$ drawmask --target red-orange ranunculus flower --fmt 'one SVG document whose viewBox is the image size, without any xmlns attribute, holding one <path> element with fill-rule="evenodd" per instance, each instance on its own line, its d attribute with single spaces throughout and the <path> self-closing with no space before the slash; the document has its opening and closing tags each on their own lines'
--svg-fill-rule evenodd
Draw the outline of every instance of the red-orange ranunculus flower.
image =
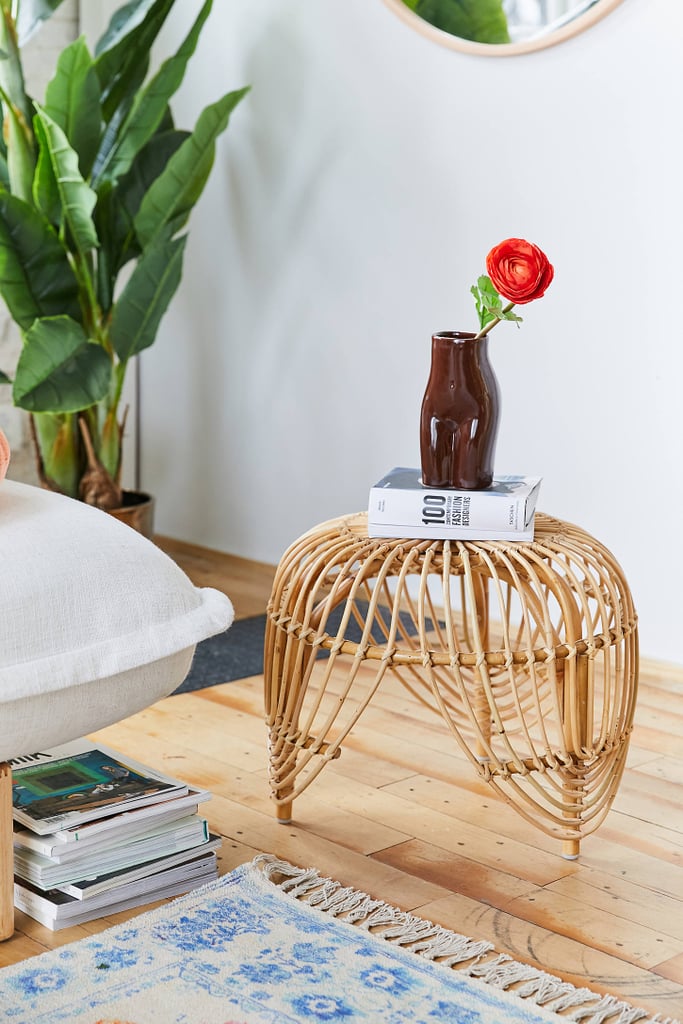
<svg viewBox="0 0 683 1024">
<path fill-rule="evenodd" d="M 486 259 L 487 272 L 495 289 L 507 300 L 516 304 L 525 304 L 543 296 L 554 277 L 554 268 L 542 250 L 534 244 L 520 238 L 511 238 L 503 241 L 491 249 Z"/>
</svg>

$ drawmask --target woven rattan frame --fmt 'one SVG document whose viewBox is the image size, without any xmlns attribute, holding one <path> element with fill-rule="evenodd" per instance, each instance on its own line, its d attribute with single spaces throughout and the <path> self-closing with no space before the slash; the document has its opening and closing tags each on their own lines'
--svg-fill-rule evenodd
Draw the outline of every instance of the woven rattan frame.
<svg viewBox="0 0 683 1024">
<path fill-rule="evenodd" d="M 580 839 L 600 826 L 611 806 L 624 769 L 635 705 L 638 670 L 637 622 L 629 587 L 617 562 L 606 548 L 580 528 L 538 513 L 533 543 L 369 539 L 365 514 L 339 518 L 315 527 L 291 545 L 278 566 L 269 603 L 265 645 L 265 701 L 269 740 L 270 784 L 280 820 L 290 821 L 293 801 L 341 750 L 342 743 L 382 686 L 387 674 L 397 676 L 414 697 L 441 715 L 475 770 L 530 823 L 562 841 L 564 856 L 577 857 Z"/>
</svg>

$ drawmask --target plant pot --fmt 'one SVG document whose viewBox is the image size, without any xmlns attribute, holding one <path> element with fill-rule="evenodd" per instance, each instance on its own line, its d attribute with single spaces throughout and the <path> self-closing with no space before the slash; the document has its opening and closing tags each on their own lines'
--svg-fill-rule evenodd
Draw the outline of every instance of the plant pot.
<svg viewBox="0 0 683 1024">
<path fill-rule="evenodd" d="M 123 496 L 124 503 L 120 508 L 109 510 L 109 514 L 130 526 L 148 539 L 153 539 L 154 498 L 144 492 L 124 491 Z"/>
<path fill-rule="evenodd" d="M 428 487 L 480 490 L 488 488 L 492 482 L 494 457 L 500 410 L 499 391 L 496 378 L 488 359 L 488 336 L 478 338 L 471 332 L 440 332 L 432 336 L 431 368 L 421 408 L 420 429 L 420 442 L 423 484 Z"/>
</svg>

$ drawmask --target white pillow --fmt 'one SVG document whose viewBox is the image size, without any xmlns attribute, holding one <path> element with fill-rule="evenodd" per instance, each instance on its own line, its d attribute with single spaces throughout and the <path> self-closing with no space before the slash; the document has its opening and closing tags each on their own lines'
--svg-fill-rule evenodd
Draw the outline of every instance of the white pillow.
<svg viewBox="0 0 683 1024">
<path fill-rule="evenodd" d="M 188 673 L 195 646 L 199 641 L 228 628 L 234 616 L 230 600 L 216 589 L 196 588 L 178 566 L 153 543 L 107 514 L 75 500 L 35 487 L 5 480 L 0 487 L 0 759 L 4 760 L 49 745 L 55 745 L 121 719 L 172 692 Z"/>
</svg>

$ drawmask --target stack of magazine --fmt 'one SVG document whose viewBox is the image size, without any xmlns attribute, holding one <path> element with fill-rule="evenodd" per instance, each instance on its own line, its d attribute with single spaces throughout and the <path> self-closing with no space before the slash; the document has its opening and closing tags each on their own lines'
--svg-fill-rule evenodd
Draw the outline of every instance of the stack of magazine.
<svg viewBox="0 0 683 1024">
<path fill-rule="evenodd" d="M 532 541 L 534 534 L 534 516 L 541 483 L 541 477 L 512 475 L 494 477 L 492 485 L 487 490 L 468 490 L 428 488 L 422 484 L 420 469 L 396 467 L 371 488 L 368 509 L 368 533 L 370 537 L 480 540 Z"/>
<path fill-rule="evenodd" d="M 104 746 L 80 740 L 12 761 L 14 834 L 15 906 L 51 929 L 58 930 L 167 897 L 179 895 L 217 877 L 216 851 L 221 842 L 198 812 L 199 805 L 211 797 L 208 791 L 195 789 L 182 782 L 136 762 Z"/>
</svg>

